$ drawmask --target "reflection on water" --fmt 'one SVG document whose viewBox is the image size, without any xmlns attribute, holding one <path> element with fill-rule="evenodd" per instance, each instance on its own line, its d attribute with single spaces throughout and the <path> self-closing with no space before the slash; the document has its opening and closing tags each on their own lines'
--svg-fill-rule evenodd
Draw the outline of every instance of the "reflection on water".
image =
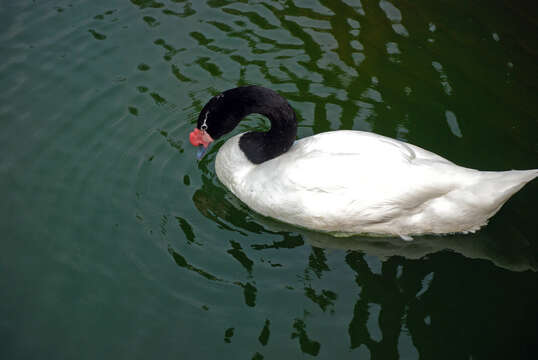
<svg viewBox="0 0 538 360">
<path fill-rule="evenodd" d="M 465 236 L 417 237 L 412 243 L 390 238 L 337 238 L 293 227 L 254 214 L 215 179 L 214 160 L 218 145 L 198 164 L 186 140 L 204 103 L 212 96 L 237 85 L 258 84 L 280 91 L 297 111 L 300 137 L 330 130 L 351 129 L 372 131 L 417 144 L 462 165 L 482 169 L 536 168 L 538 102 L 536 98 L 536 11 L 534 2 L 346 0 L 206 0 L 135 0 L 113 3 L 83 0 L 77 2 L 20 0 L 1 4 L 0 119 L 4 128 L 0 135 L 0 187 L 3 191 L 0 226 L 5 242 L 0 257 L 0 283 L 7 291 L 0 303 L 1 331 L 6 344 L 0 347 L 0 358 L 119 358 L 266 358 L 291 357 L 391 359 L 439 358 L 454 359 L 530 358 L 535 349 L 538 247 L 535 215 L 536 183 L 527 185 L 480 233 Z M 253 115 L 238 131 L 264 128 L 264 119 Z"/>
</svg>

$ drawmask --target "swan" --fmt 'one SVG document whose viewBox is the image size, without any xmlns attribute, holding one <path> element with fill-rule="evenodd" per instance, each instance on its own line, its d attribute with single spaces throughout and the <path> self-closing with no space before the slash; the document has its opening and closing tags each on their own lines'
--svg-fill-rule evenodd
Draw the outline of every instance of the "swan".
<svg viewBox="0 0 538 360">
<path fill-rule="evenodd" d="M 189 135 L 190 144 L 199 148 L 198 159 L 202 157 L 212 142 L 233 130 L 243 118 L 252 113 L 264 115 L 271 121 L 271 129 L 265 132 L 247 132 L 231 137 L 221 147 L 216 155 L 215 168 L 218 179 L 238 198 L 250 208 L 263 215 L 297 226 L 334 235 L 347 236 L 358 234 L 397 236 L 410 241 L 413 235 L 474 232 L 486 224 L 509 198 L 538 175 L 538 170 L 480 171 L 459 166 L 438 155 L 414 145 L 369 132 L 345 130 L 327 132 L 296 140 L 297 126 L 295 112 L 286 100 L 273 90 L 258 86 L 244 86 L 227 90 L 209 100 L 199 114 L 196 127 Z"/>
</svg>

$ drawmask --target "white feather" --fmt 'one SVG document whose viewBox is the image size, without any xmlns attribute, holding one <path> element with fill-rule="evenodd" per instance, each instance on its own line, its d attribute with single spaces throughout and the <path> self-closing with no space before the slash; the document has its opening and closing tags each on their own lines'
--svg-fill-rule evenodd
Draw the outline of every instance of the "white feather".
<svg viewBox="0 0 538 360">
<path fill-rule="evenodd" d="M 394 235 L 407 239 L 413 234 L 472 232 L 486 224 L 489 217 L 496 213 L 505 201 L 529 181 L 538 176 L 538 170 L 495 172 L 483 172 L 458 166 L 440 156 L 416 146 L 371 133 L 358 131 L 333 131 L 319 134 L 296 141 L 288 152 L 258 165 L 251 164 L 239 147 L 240 134 L 228 140 L 219 150 L 216 160 L 216 173 L 221 182 L 248 206 L 260 214 L 303 227 L 316 230 L 347 235 L 363 233 Z"/>
</svg>

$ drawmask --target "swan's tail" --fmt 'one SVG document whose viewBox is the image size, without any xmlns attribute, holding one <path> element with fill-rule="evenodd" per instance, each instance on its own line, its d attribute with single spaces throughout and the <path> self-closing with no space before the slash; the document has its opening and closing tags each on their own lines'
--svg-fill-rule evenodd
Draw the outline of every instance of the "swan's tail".
<svg viewBox="0 0 538 360">
<path fill-rule="evenodd" d="M 522 188 L 529 182 L 537 177 L 538 177 L 538 169 L 532 170 L 516 170 L 496 172 L 483 172 L 484 180 L 477 186 L 477 190 L 482 194 L 490 194 L 486 197 L 490 200 L 486 202 L 488 207 L 490 207 L 492 212 L 490 216 L 496 213 L 506 201 Z"/>
</svg>

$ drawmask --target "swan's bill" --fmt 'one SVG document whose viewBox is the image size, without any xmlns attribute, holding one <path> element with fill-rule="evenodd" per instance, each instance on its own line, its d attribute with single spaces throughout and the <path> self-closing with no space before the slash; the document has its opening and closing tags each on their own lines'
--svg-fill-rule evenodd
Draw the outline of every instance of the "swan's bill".
<svg viewBox="0 0 538 360">
<path fill-rule="evenodd" d="M 202 144 L 198 146 L 197 152 L 196 156 L 199 161 L 202 159 L 208 150 L 209 148 L 209 146 L 206 147 Z"/>
</svg>

